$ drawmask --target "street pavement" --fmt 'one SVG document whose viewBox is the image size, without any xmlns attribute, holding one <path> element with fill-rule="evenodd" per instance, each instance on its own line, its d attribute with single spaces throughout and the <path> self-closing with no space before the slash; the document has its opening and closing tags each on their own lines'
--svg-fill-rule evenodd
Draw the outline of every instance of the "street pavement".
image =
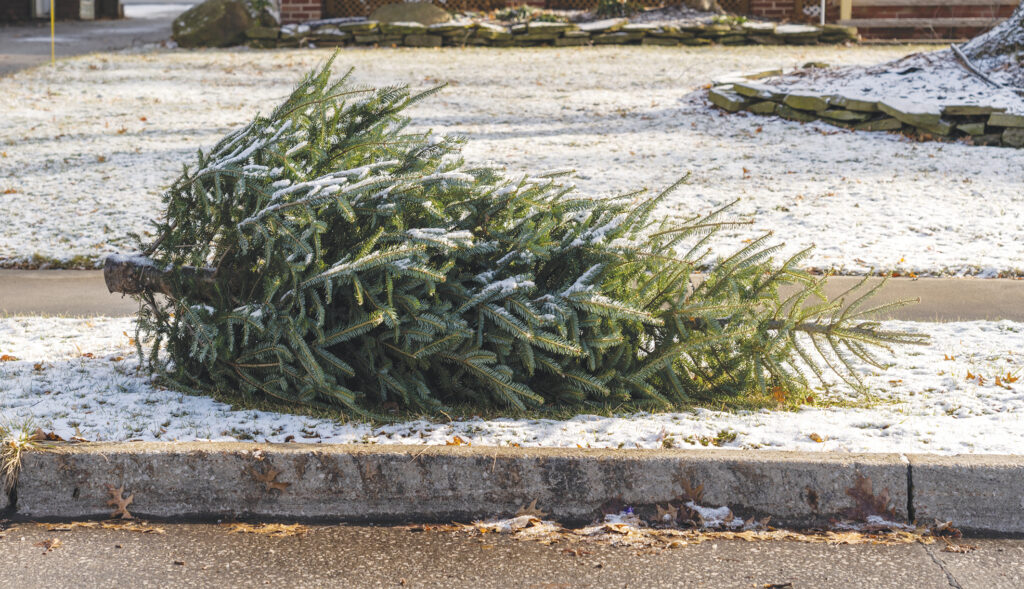
<svg viewBox="0 0 1024 589">
<path fill-rule="evenodd" d="M 125 19 L 112 20 L 78 21 L 59 21 L 55 23 L 56 56 L 60 58 L 89 53 L 122 49 L 142 45 L 162 42 L 170 39 L 172 20 L 197 0 L 123 0 Z M 47 20 L 9 25 L 0 24 L 0 76 L 5 76 L 26 68 L 48 63 L 50 59 L 50 24 Z"/>
<path fill-rule="evenodd" d="M 0 587 L 341 587 L 571 588 L 614 587 L 814 588 L 1017 589 L 1024 586 L 1024 539 L 964 539 L 953 542 L 975 548 L 965 553 L 945 551 L 946 543 L 885 546 L 812 544 L 789 541 L 753 542 L 718 540 L 671 549 L 650 551 L 603 545 L 557 543 L 549 546 L 494 534 L 479 536 L 458 532 L 430 531 L 415 533 L 404 527 L 336 526 L 313 527 L 305 535 L 286 537 L 231 533 L 225 524 L 160 524 L 163 534 L 92 528 L 53 531 L 48 524 L 22 523 L 0 531 Z"/>
<path fill-rule="evenodd" d="M 904 298 L 921 298 L 921 303 L 901 308 L 880 317 L 915 321 L 1024 320 L 1024 280 L 956 278 L 893 278 L 873 300 L 876 304 Z M 137 305 L 131 298 L 107 292 L 101 271 L 49 270 L 24 271 L 0 269 L 0 315 L 35 314 L 80 316 L 127 316 L 137 312 Z M 861 280 L 856 277 L 832 277 L 825 293 L 833 297 L 843 292 Z"/>
</svg>

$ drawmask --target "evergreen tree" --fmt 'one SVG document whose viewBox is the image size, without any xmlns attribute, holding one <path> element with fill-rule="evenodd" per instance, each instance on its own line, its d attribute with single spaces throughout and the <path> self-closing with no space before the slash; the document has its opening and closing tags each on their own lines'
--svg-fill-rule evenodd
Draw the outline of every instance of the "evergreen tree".
<svg viewBox="0 0 1024 589">
<path fill-rule="evenodd" d="M 726 208 L 683 221 L 651 220 L 654 209 L 676 186 L 651 199 L 639 193 L 604 199 L 582 197 L 556 174 L 507 176 L 492 168 L 467 166 L 459 155 L 459 139 L 409 132 L 402 110 L 435 92 L 412 95 L 404 86 L 372 90 L 331 81 L 329 63 L 308 75 L 280 107 L 232 133 L 186 168 L 165 194 L 166 217 L 156 223 L 157 240 L 141 245 L 145 258 L 108 258 L 108 277 L 118 290 L 137 293 L 142 301 L 137 342 L 150 341 L 149 364 L 191 391 L 218 389 L 301 404 L 338 406 L 361 412 L 388 400 L 423 411 L 458 401 L 523 408 L 547 403 L 656 404 L 667 409 L 705 400 L 755 393 L 799 393 L 830 369 L 856 385 L 856 360 L 880 366 L 872 348 L 925 341 L 923 336 L 883 330 L 862 307 L 871 290 L 849 305 L 824 298 L 822 281 L 797 269 L 807 251 L 776 265 L 771 257 L 780 249 L 765 236 L 720 259 L 711 259 L 707 247 Z M 778 290 L 789 283 L 800 287 L 786 299 Z"/>
</svg>

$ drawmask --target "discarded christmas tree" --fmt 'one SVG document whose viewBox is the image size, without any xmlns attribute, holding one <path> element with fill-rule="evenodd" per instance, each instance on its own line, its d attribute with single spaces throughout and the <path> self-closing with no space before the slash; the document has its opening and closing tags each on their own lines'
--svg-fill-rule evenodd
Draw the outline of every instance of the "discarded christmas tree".
<svg viewBox="0 0 1024 589">
<path fill-rule="evenodd" d="M 796 269 L 806 253 L 775 266 L 767 236 L 747 244 L 726 258 L 711 260 L 706 248 L 724 210 L 681 221 L 651 221 L 652 213 L 664 195 L 649 199 L 638 193 L 610 199 L 583 198 L 554 175 L 507 177 L 495 169 L 467 167 L 459 156 L 459 140 L 409 132 L 402 110 L 432 93 L 411 95 L 406 88 L 363 89 L 330 80 L 329 64 L 308 76 L 282 106 L 228 136 L 186 169 L 165 194 L 166 217 L 156 223 L 156 241 L 141 245 L 142 255 L 107 259 L 108 286 L 141 298 L 138 342 L 148 342 L 148 365 L 187 389 L 234 391 L 246 396 L 366 411 L 385 401 L 427 411 L 449 403 L 497 404 L 520 408 L 547 403 L 654 403 L 667 408 L 744 394 L 797 394 L 829 368 L 855 382 L 857 359 L 879 366 L 871 348 L 924 341 L 923 336 L 887 331 L 865 318 L 865 296 L 848 305 L 823 299 L 821 281 Z M 797 283 L 799 293 L 783 301 L 778 288 Z M 702 268 L 705 279 L 698 284 L 691 275 Z"/>
</svg>

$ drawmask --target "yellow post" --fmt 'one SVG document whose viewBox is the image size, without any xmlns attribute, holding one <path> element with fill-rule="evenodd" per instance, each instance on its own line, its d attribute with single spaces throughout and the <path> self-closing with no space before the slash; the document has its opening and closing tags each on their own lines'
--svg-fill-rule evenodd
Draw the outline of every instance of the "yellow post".
<svg viewBox="0 0 1024 589">
<path fill-rule="evenodd" d="M 51 47 L 51 65 L 55 65 L 55 0 L 49 0 L 50 18 Z"/>
<path fill-rule="evenodd" d="M 840 5 L 840 20 L 850 20 L 852 17 L 852 6 L 853 0 L 841 0 Z"/>
</svg>

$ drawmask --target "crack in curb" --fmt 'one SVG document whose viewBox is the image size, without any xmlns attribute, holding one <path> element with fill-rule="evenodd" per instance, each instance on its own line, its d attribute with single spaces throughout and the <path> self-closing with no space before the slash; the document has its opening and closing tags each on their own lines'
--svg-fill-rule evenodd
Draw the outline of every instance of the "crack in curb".
<svg viewBox="0 0 1024 589">
<path fill-rule="evenodd" d="M 912 464 L 906 456 L 901 453 L 900 458 L 905 464 L 907 475 L 907 505 L 906 505 L 908 521 L 912 524 L 916 524 L 916 510 L 914 504 L 914 492 L 913 469 Z"/>
<path fill-rule="evenodd" d="M 949 571 L 942 560 L 937 557 L 930 549 L 929 546 L 922 544 L 922 546 L 931 559 L 942 571 L 945 575 L 950 586 L 956 589 L 964 589 L 955 578 L 951 571 Z"/>
</svg>

